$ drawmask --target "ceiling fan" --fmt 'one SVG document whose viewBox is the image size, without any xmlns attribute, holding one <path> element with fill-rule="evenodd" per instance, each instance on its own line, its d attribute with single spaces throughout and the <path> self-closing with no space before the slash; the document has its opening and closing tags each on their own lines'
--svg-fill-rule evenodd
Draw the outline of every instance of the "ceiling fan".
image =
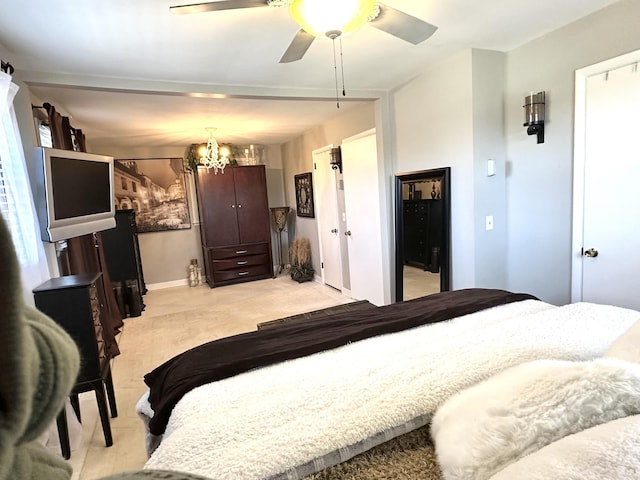
<svg viewBox="0 0 640 480">
<path fill-rule="evenodd" d="M 214 1 L 169 7 L 171 12 L 177 14 L 186 14 L 259 7 L 277 7 L 288 6 L 290 15 L 302 27 L 297 33 L 279 63 L 290 63 L 301 59 L 313 42 L 316 37 L 328 37 L 334 40 L 340 36 L 351 32 L 366 24 L 413 44 L 417 45 L 431 36 L 436 31 L 437 27 L 420 19 L 373 0 L 321 0 L 317 1 L 305 0 L 220 0 Z M 331 8 L 336 8 L 335 13 Z"/>
</svg>

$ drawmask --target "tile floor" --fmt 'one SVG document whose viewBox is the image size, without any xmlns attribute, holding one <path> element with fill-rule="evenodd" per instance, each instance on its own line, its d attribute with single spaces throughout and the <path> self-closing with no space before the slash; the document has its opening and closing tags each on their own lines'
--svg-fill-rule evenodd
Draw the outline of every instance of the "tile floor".
<svg viewBox="0 0 640 480">
<path fill-rule="evenodd" d="M 403 271 L 403 288 L 404 300 L 408 300 L 435 293 L 440 291 L 440 273 L 434 273 L 418 268 L 405 265 Z"/>
<path fill-rule="evenodd" d="M 277 278 L 211 289 L 207 286 L 193 287 L 180 287 L 151 291 L 144 298 L 146 308 L 141 316 L 126 319 L 124 328 L 118 337 L 121 354 L 113 360 L 112 368 L 118 413 L 118 417 L 111 420 L 113 447 L 105 447 L 102 429 L 98 420 L 95 398 L 91 392 L 80 395 L 80 405 L 83 423 L 69 426 L 75 433 L 72 438 L 72 451 L 70 461 L 74 471 L 73 480 L 93 480 L 119 472 L 141 469 L 146 460 L 143 425 L 135 412 L 135 405 L 145 389 L 142 376 L 164 361 L 189 348 L 211 340 L 255 329 L 257 323 L 354 301 L 334 289 L 314 282 L 298 284 L 285 275 Z M 59 453 L 56 432 L 54 427 L 50 432 L 49 448 Z"/>
</svg>

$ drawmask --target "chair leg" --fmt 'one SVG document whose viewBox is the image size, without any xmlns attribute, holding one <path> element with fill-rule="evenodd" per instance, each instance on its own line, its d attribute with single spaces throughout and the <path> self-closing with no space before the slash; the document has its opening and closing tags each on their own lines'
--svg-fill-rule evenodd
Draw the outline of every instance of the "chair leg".
<svg viewBox="0 0 640 480">
<path fill-rule="evenodd" d="M 108 448 L 113 445 L 112 433 L 111 431 L 110 424 L 109 413 L 107 409 L 107 403 L 104 388 L 103 382 L 101 381 L 96 384 L 95 389 L 95 393 L 99 411 L 100 417 L 105 439 L 105 443 Z"/>
<path fill-rule="evenodd" d="M 106 392 L 110 409 L 111 415 L 112 418 L 116 418 L 118 414 L 117 412 L 117 408 L 116 404 L 115 395 L 111 371 L 110 368 L 105 380 L 105 384 Z"/>
<path fill-rule="evenodd" d="M 58 415 L 56 419 L 57 426 L 60 443 L 63 457 L 67 460 L 70 458 L 71 454 L 70 447 L 69 434 L 65 407 L 64 404 L 61 411 Z"/>
<path fill-rule="evenodd" d="M 79 422 L 81 423 L 81 415 L 79 403 L 79 399 L 78 394 L 72 394 L 70 397 L 70 402 L 73 409 Z"/>
</svg>

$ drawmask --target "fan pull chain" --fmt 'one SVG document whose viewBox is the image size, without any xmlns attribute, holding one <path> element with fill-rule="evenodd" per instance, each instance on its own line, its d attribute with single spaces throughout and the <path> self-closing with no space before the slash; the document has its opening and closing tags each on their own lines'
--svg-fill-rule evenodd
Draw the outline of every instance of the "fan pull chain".
<svg viewBox="0 0 640 480">
<path fill-rule="evenodd" d="M 342 37 L 340 37 L 340 50 L 341 66 L 342 86 L 342 96 L 346 96 L 345 86 L 344 75 L 344 67 L 343 56 L 342 41 Z"/>
<path fill-rule="evenodd" d="M 335 42 L 335 38 L 336 37 L 332 38 L 333 48 L 334 70 L 334 74 L 336 93 L 336 102 L 338 110 L 340 107 L 339 100 L 338 81 L 337 66 L 336 53 Z"/>
</svg>

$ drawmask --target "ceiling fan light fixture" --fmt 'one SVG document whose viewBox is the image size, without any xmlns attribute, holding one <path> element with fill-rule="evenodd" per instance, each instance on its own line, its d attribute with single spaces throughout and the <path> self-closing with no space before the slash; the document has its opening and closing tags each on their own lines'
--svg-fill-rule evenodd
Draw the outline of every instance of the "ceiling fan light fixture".
<svg viewBox="0 0 640 480">
<path fill-rule="evenodd" d="M 375 16 L 377 5 L 375 0 L 291 0 L 289 6 L 290 15 L 306 32 L 317 37 L 327 37 L 334 38 L 339 35 L 345 35 L 357 30 L 366 24 L 370 18 Z"/>
</svg>

